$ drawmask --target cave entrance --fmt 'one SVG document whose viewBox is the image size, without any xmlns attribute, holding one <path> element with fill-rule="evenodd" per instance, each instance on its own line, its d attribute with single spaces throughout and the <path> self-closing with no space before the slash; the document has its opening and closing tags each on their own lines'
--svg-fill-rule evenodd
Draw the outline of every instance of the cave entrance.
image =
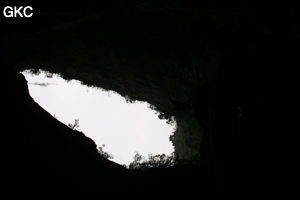
<svg viewBox="0 0 300 200">
<path fill-rule="evenodd" d="M 77 130 L 83 132 L 86 136 L 90 138 L 100 147 L 114 157 L 112 160 L 118 163 L 127 165 L 132 161 L 136 152 L 146 157 L 150 154 L 164 154 L 168 155 L 175 151 L 169 139 L 175 129 L 175 124 L 171 125 L 166 123 L 166 120 L 162 120 L 158 118 L 158 113 L 150 109 L 149 104 L 145 102 L 129 102 L 129 100 L 112 91 L 105 91 L 100 88 L 89 87 L 82 85 L 80 81 L 72 80 L 66 81 L 56 74 L 51 74 L 40 70 L 38 74 L 34 74 L 28 70 L 21 72 L 25 77 L 28 83 L 29 92 L 32 98 L 42 107 L 64 124 L 68 125 Z M 79 126 L 75 126 L 76 120 Z"/>
</svg>

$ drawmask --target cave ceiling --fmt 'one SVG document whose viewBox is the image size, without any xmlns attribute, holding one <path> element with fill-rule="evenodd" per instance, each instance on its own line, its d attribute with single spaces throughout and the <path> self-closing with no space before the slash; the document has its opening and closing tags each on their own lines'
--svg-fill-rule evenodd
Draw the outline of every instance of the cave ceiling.
<svg viewBox="0 0 300 200">
<path fill-rule="evenodd" d="M 134 100 L 140 100 L 149 102 L 159 110 L 169 115 L 174 115 L 174 106 L 171 102 L 187 102 L 191 97 L 193 90 L 209 81 L 216 74 L 222 53 L 215 44 L 218 26 L 213 18 L 203 11 L 199 12 L 194 11 L 187 7 L 168 4 L 161 8 L 141 5 L 137 4 L 133 6 L 128 4 L 123 9 L 120 5 L 113 9 L 109 7 L 96 9 L 92 12 L 85 13 L 73 9 L 73 13 L 63 12 L 58 9 L 49 16 L 41 14 L 45 19 L 43 23 L 32 20 L 31 24 L 27 24 L 30 28 L 19 30 L 24 32 L 22 36 L 13 33 L 13 42 L 7 43 L 9 55 L 14 55 L 14 65 L 18 71 L 26 69 L 41 69 L 60 74 L 66 79 L 76 79 L 87 85 L 115 91 Z"/>
</svg>

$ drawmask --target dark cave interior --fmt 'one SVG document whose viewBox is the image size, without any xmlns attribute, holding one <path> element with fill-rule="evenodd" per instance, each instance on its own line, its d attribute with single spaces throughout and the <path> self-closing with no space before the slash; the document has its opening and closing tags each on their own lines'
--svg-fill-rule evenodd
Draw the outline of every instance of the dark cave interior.
<svg viewBox="0 0 300 200">
<path fill-rule="evenodd" d="M 32 18 L 1 18 L 2 33 L 0 58 L 2 73 L 1 84 L 3 112 L 1 142 L 2 173 L 1 183 L 4 194 L 13 197 L 72 197 L 95 198 L 104 195 L 114 197 L 140 197 L 144 196 L 166 198 L 183 196 L 210 199 L 245 199 L 259 196 L 270 199 L 281 196 L 287 200 L 298 195 L 299 165 L 297 157 L 299 150 L 299 108 L 298 81 L 300 22 L 299 7 L 291 1 L 265 1 L 261 3 L 217 0 L 189 3 L 182 1 L 157 2 L 133 1 L 107 1 L 100 6 L 94 6 L 85 2 L 55 5 L 45 3 L 31 4 L 35 12 Z M 59 122 L 33 101 L 29 94 L 25 78 L 19 72 L 25 69 L 41 69 L 60 74 L 66 79 L 77 79 L 88 85 L 115 91 L 133 100 L 142 100 L 151 103 L 166 118 L 174 115 L 179 127 L 174 134 L 175 151 L 185 164 L 169 168 L 155 168 L 145 171 L 134 173 L 117 164 L 100 157 L 93 141 Z M 15 4 L 23 5 L 23 1 Z"/>
</svg>

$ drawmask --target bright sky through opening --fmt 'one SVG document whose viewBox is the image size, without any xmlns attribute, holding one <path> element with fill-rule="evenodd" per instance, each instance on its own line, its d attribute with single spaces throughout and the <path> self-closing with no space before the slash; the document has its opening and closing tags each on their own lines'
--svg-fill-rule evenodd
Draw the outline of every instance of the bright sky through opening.
<svg viewBox="0 0 300 200">
<path fill-rule="evenodd" d="M 73 80 L 69 82 L 55 75 L 51 78 L 47 78 L 45 72 L 38 75 L 34 75 L 24 72 L 22 72 L 28 82 L 28 86 L 31 97 L 41 106 L 60 121 L 65 124 L 74 124 L 75 119 L 79 119 L 79 126 L 78 131 L 82 131 L 86 136 L 91 138 L 99 146 L 105 144 L 104 150 L 115 157 L 112 160 L 118 163 L 127 165 L 131 162 L 136 151 L 146 157 L 151 153 L 158 154 L 171 154 L 174 150 L 169 138 L 176 126 L 167 125 L 166 120 L 160 120 L 153 110 L 148 108 L 149 104 L 144 102 L 136 102 L 132 104 L 126 102 L 124 98 L 114 92 L 106 92 L 99 89 L 91 88 L 83 85 L 78 81 Z"/>
</svg>

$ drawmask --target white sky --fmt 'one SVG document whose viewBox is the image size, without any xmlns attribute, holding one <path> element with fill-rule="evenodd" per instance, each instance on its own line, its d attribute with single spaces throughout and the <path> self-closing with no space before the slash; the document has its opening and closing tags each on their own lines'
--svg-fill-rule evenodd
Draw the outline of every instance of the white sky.
<svg viewBox="0 0 300 200">
<path fill-rule="evenodd" d="M 146 157 L 149 153 L 160 154 L 164 153 L 169 154 L 175 150 L 168 138 L 174 130 L 175 126 L 168 125 L 165 120 L 160 120 L 153 110 L 148 108 L 148 103 L 144 102 L 137 102 L 132 104 L 126 103 L 125 99 L 116 93 L 112 92 L 105 92 L 99 89 L 91 88 L 81 85 L 79 81 L 73 80 L 68 83 L 65 80 L 54 75 L 53 78 L 47 78 L 44 72 L 37 76 L 22 72 L 28 82 L 29 91 L 31 96 L 35 101 L 52 115 L 55 115 L 58 120 L 65 124 L 74 124 L 75 119 L 79 119 L 79 127 L 77 130 L 82 131 L 86 136 L 91 138 L 99 146 L 105 144 L 104 152 L 106 151 L 114 156 L 112 160 L 118 163 L 127 165 L 133 161 L 133 157 L 136 151 Z M 49 85 L 41 86 L 34 83 L 45 83 Z"/>
</svg>

